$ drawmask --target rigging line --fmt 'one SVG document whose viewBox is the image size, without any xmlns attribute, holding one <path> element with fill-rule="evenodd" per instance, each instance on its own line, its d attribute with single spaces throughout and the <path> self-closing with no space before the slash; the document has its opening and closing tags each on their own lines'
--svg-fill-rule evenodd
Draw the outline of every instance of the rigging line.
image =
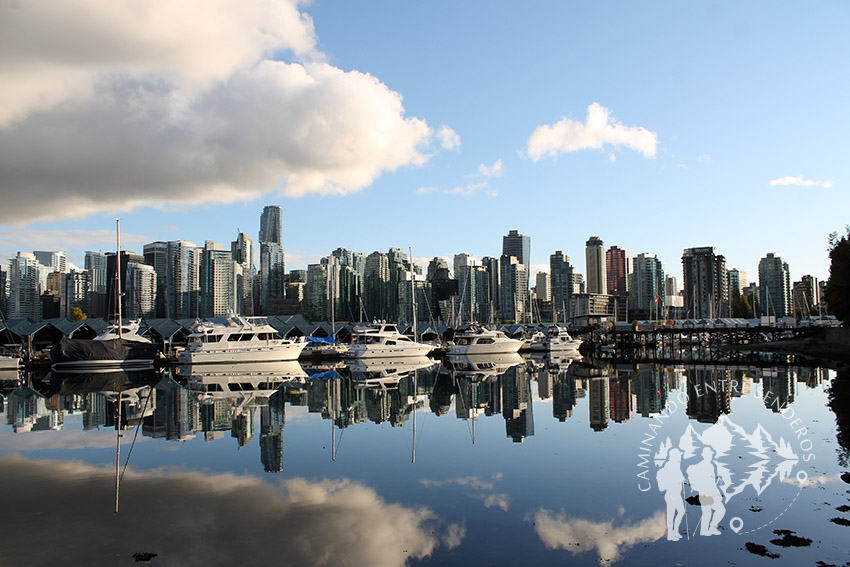
<svg viewBox="0 0 850 567">
<path fill-rule="evenodd" d="M 140 427 L 141 427 L 142 421 L 140 420 L 137 424 L 133 440 L 131 444 L 126 457 L 124 466 L 122 470 L 118 481 L 122 480 L 130 459 L 135 443 L 137 439 Z M 155 388 L 151 386 L 149 395 L 146 399 L 145 404 L 142 410 L 142 418 L 146 411 L 149 402 L 152 396 L 155 391 Z M 119 392 L 119 403 L 121 403 L 120 394 Z"/>
</svg>

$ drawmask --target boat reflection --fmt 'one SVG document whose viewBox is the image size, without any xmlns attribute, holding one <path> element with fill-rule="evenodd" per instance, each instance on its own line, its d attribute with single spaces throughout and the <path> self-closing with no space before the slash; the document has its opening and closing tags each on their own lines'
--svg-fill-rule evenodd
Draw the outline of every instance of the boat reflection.
<svg viewBox="0 0 850 567">
<path fill-rule="evenodd" d="M 355 383 L 355 387 L 382 391 L 397 389 L 400 381 L 410 376 L 416 371 L 426 369 L 435 366 L 436 362 L 425 356 L 412 357 L 374 358 L 355 359 L 347 361 L 344 369 Z"/>
<path fill-rule="evenodd" d="M 447 366 L 455 379 L 460 378 L 475 381 L 493 380 L 502 375 L 509 369 L 523 363 L 523 359 L 518 353 L 509 353 L 505 354 L 475 355 L 451 355 L 447 357 Z"/>
</svg>

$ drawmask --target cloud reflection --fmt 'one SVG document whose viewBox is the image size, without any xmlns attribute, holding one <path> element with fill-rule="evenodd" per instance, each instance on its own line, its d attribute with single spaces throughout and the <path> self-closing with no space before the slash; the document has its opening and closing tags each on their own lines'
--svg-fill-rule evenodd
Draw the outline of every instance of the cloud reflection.
<svg viewBox="0 0 850 567">
<path fill-rule="evenodd" d="M 405 565 L 407 560 L 427 557 L 441 544 L 451 549 L 461 544 L 466 532 L 465 525 L 456 524 L 437 530 L 439 522 L 431 510 L 384 502 L 373 489 L 348 479 L 315 481 L 298 478 L 274 485 L 257 477 L 193 472 L 128 472 L 121 485 L 121 514 L 112 514 L 114 490 L 111 470 L 77 462 L 28 459 L 19 455 L 0 456 L 0 477 L 16 490 L 6 492 L 4 507 L 16 513 L 0 515 L 0 528 L 15 545 L 3 549 L 5 564 L 98 565 L 141 552 L 156 553 L 158 565 L 262 564 L 395 567 Z M 45 529 L 50 533 L 50 545 L 44 545 Z"/>
<path fill-rule="evenodd" d="M 600 563 L 616 561 L 627 548 L 642 543 L 654 542 L 666 536 L 666 514 L 662 509 L 652 516 L 636 524 L 626 524 L 615 527 L 613 520 L 598 522 L 566 517 L 563 512 L 556 514 L 541 508 L 533 516 L 536 532 L 548 549 L 563 549 L 573 554 L 578 554 L 594 548 L 597 552 Z"/>
</svg>

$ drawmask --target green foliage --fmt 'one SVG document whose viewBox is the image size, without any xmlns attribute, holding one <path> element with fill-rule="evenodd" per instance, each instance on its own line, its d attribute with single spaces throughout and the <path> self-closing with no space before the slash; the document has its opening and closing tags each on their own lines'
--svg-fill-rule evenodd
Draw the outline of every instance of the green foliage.
<svg viewBox="0 0 850 567">
<path fill-rule="evenodd" d="M 850 226 L 846 227 L 847 233 L 839 239 L 837 233 L 830 234 L 829 239 L 830 275 L 826 287 L 826 297 L 831 313 L 846 326 L 850 326 Z"/>
<path fill-rule="evenodd" d="M 70 317 L 70 321 L 75 322 L 87 319 L 87 315 L 78 307 L 71 308 Z"/>
<path fill-rule="evenodd" d="M 734 293 L 731 301 L 732 317 L 749 319 L 754 317 L 754 311 L 750 301 L 750 298 L 745 294 Z"/>
</svg>

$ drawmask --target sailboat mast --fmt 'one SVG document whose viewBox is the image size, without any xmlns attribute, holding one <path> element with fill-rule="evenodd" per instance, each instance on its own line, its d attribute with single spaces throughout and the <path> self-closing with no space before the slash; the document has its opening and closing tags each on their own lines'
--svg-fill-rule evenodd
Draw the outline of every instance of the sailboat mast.
<svg viewBox="0 0 850 567">
<path fill-rule="evenodd" d="M 416 417 L 417 407 L 416 407 L 418 396 L 418 386 L 417 382 L 418 370 L 414 369 L 414 386 L 413 419 L 413 431 L 412 454 L 412 463 L 415 463 L 416 453 Z"/>
<path fill-rule="evenodd" d="M 415 272 L 414 268 L 412 251 L 412 247 L 409 247 L 410 260 L 411 264 L 411 288 L 412 310 L 412 321 L 413 327 L 414 341 L 418 341 L 417 324 L 416 308 L 415 285 Z M 415 419 L 414 422 L 415 425 Z"/>
<path fill-rule="evenodd" d="M 122 309 L 121 302 L 122 297 L 121 278 L 121 259 L 120 236 L 120 220 L 116 217 L 116 287 L 117 309 L 117 330 L 118 338 L 122 339 Z M 116 505 L 116 514 L 117 512 L 117 503 Z"/>
</svg>

